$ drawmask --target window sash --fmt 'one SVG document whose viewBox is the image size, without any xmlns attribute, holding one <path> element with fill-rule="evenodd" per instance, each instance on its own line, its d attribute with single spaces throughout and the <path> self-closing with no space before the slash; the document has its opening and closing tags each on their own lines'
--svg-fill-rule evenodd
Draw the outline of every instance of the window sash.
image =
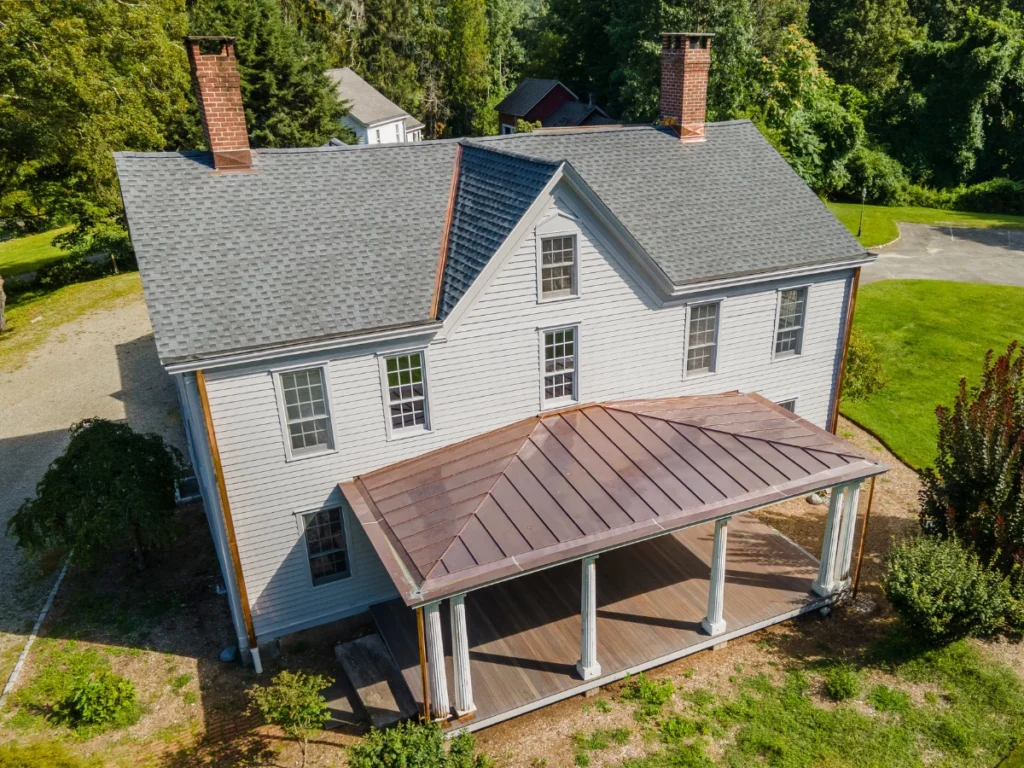
<svg viewBox="0 0 1024 768">
<path fill-rule="evenodd" d="M 576 353 L 577 349 L 576 328 L 568 327 L 544 332 L 544 377 L 543 382 L 544 394 L 543 399 L 545 404 L 556 402 L 577 400 Z"/>
<path fill-rule="evenodd" d="M 541 243 L 541 295 L 543 299 L 576 296 L 576 235 L 542 238 Z"/>
<path fill-rule="evenodd" d="M 686 372 L 690 374 L 712 373 L 715 369 L 717 346 L 717 332 L 719 312 L 719 303 L 709 303 L 690 307 L 688 328 Z"/>
<path fill-rule="evenodd" d="M 789 398 L 791 399 L 784 400 L 777 403 L 780 407 L 795 414 L 796 398 Z"/>
<path fill-rule="evenodd" d="M 304 536 L 313 586 L 351 576 L 343 511 L 339 506 L 303 515 Z"/>
<path fill-rule="evenodd" d="M 388 417 L 393 432 L 416 428 L 423 430 L 427 429 L 426 379 L 422 352 L 414 352 L 385 358 L 385 373 L 388 395 Z"/>
<path fill-rule="evenodd" d="M 806 313 L 807 288 L 785 289 L 780 293 L 778 317 L 775 342 L 775 356 L 780 357 L 798 355 L 802 353 L 802 338 Z"/>
<path fill-rule="evenodd" d="M 302 455 L 331 448 L 332 439 L 329 409 L 327 400 L 326 385 L 323 369 L 319 367 L 295 371 L 284 372 L 279 375 L 283 409 L 292 455 Z"/>
</svg>

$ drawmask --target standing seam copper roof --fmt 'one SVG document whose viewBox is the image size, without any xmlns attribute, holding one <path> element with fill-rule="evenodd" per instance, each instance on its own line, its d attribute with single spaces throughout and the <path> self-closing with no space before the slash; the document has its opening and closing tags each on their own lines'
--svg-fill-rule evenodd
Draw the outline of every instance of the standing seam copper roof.
<svg viewBox="0 0 1024 768">
<path fill-rule="evenodd" d="M 732 394 L 595 404 L 542 415 L 356 478 L 340 486 L 407 604 L 412 605 L 454 594 L 497 580 L 725 515 L 752 509 L 818 489 L 884 472 L 887 468 L 853 446 L 756 394 Z"/>
</svg>

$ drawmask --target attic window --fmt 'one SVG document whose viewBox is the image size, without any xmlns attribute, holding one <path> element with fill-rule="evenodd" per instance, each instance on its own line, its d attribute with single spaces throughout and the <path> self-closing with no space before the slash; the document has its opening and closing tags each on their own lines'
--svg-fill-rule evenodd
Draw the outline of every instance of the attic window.
<svg viewBox="0 0 1024 768">
<path fill-rule="evenodd" d="M 548 299 L 577 296 L 576 251 L 576 235 L 543 238 L 541 242 L 541 299 Z"/>
</svg>

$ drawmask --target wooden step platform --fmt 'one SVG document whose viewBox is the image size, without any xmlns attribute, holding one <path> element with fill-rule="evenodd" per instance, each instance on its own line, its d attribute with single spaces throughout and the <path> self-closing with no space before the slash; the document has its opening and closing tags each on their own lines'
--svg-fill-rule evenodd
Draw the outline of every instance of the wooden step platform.
<svg viewBox="0 0 1024 768">
<path fill-rule="evenodd" d="M 419 714 L 417 705 L 396 663 L 379 634 L 374 633 L 336 646 L 334 654 L 352 685 L 359 700 L 374 727 L 383 728 Z"/>
</svg>

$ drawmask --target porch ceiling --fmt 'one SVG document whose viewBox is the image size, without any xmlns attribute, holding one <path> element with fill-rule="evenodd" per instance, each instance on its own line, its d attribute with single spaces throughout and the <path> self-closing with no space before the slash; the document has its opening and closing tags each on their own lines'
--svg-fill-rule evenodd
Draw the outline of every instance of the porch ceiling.
<svg viewBox="0 0 1024 768">
<path fill-rule="evenodd" d="M 709 520 L 884 472 L 888 468 L 855 447 L 756 394 L 730 394 L 594 404 L 541 415 L 353 479 L 340 486 L 407 605 L 418 605 L 560 562 L 567 561 Z"/>
</svg>

